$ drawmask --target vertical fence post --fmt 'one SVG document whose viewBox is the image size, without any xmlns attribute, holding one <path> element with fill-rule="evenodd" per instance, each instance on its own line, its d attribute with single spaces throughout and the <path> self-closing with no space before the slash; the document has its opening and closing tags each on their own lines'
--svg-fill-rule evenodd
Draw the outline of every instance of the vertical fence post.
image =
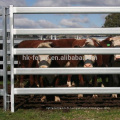
<svg viewBox="0 0 120 120">
<path fill-rule="evenodd" d="M 52 40 L 53 39 L 53 35 L 49 36 L 52 37 L 50 39 Z"/>
<path fill-rule="evenodd" d="M 8 108 L 7 104 L 8 106 L 7 100 L 8 102 L 7 97 L 8 90 L 7 83 L 7 8 L 3 7 L 2 9 L 2 13 L 3 13 L 2 17 L 3 21 L 2 19 L 3 23 L 2 22 L 3 33 L 3 89 L 4 93 L 3 98 L 4 108 L 5 112 Z"/>
<path fill-rule="evenodd" d="M 10 10 L 9 8 L 10 12 L 10 39 L 11 41 L 10 46 L 11 50 L 10 48 L 11 58 L 10 56 L 11 60 L 11 112 L 14 112 L 14 42 L 13 38 L 14 40 L 13 33 L 13 24 L 14 26 L 13 19 L 14 15 L 13 14 L 13 5 L 10 5 Z"/>
</svg>

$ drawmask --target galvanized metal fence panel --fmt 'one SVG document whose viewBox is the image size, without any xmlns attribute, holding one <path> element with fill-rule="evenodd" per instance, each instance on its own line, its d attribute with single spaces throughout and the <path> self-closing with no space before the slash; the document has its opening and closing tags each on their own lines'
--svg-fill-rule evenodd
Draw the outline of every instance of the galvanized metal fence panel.
<svg viewBox="0 0 120 120">
<path fill-rule="evenodd" d="M 118 54 L 120 50 L 119 48 L 111 49 L 107 48 L 95 48 L 89 49 L 91 48 L 80 49 L 76 48 L 70 49 L 67 48 L 67 51 L 65 48 L 53 49 L 52 48 L 48 49 L 47 48 L 40 50 L 42 49 L 15 49 L 13 45 L 14 45 L 13 35 L 17 35 L 40 34 L 44 35 L 45 34 L 50 35 L 50 34 L 54 35 L 65 34 L 120 34 L 120 28 L 69 28 L 64 28 L 44 29 L 14 29 L 13 26 L 14 26 L 13 22 L 14 18 L 14 14 L 36 14 L 40 13 L 49 14 L 66 14 L 70 13 L 71 14 L 76 13 L 74 14 L 85 13 L 83 14 L 92 13 L 94 14 L 99 13 L 120 13 L 120 7 L 43 7 L 13 7 L 11 4 L 10 9 L 10 29 L 11 49 L 11 112 L 14 112 L 14 95 L 23 94 L 72 94 L 76 94 L 80 93 L 87 94 L 116 93 L 120 93 L 120 88 L 34 88 L 14 88 L 14 75 L 23 74 L 74 74 L 80 74 L 78 73 L 85 74 L 119 74 L 120 72 L 120 68 L 48 68 L 44 69 L 34 68 L 23 68 L 25 69 L 18 68 L 14 68 L 14 55 L 31 54 L 82 54 Z M 35 72 L 32 71 L 35 70 Z"/>
<path fill-rule="evenodd" d="M 3 89 L 0 89 L 0 96 L 3 96 Z M 3 70 L 0 70 L 0 76 L 3 76 Z M 0 16 L 2 16 L 2 9 L 0 9 Z M 0 56 L 4 55 L 2 54 L 2 50 L 0 50 Z M 0 30 L 0 36 L 2 36 L 2 30 Z"/>
<path fill-rule="evenodd" d="M 2 21 L 3 27 L 3 34 L 2 32 L 3 36 L 3 89 L 4 89 L 3 93 L 4 95 L 3 99 L 4 103 L 3 101 L 4 105 L 4 110 L 7 110 L 8 108 L 8 95 L 7 97 L 8 93 L 7 78 L 7 8 L 4 7 L 3 10 L 3 23 Z"/>
<path fill-rule="evenodd" d="M 2 36 L 3 40 L 3 50 L 0 50 L 0 56 L 3 56 L 3 70 L 0 70 L 0 76 L 3 76 L 3 89 L 0 89 L 0 95 L 4 96 L 3 97 L 3 104 L 4 110 L 7 110 L 8 106 L 7 103 L 7 31 L 6 33 L 7 27 L 7 8 L 3 7 L 1 11 L 0 9 L 0 15 L 2 15 L 2 30 L 0 30 L 0 35 Z"/>
</svg>

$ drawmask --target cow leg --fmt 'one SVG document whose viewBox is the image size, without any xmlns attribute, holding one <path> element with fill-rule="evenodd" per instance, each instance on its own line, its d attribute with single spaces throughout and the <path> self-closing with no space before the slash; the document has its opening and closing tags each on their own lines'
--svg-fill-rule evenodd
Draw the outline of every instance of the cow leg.
<svg viewBox="0 0 120 120">
<path fill-rule="evenodd" d="M 42 87 L 44 87 L 43 78 L 42 76 L 39 77 L 40 85 Z M 47 101 L 47 99 L 45 95 L 44 94 L 41 98 L 41 102 L 43 102 Z"/>
<path fill-rule="evenodd" d="M 24 88 L 24 84 L 23 79 L 24 81 L 24 75 L 20 75 L 20 87 L 23 88 Z M 24 68 L 24 65 L 22 65 L 21 68 Z"/>
<path fill-rule="evenodd" d="M 24 75 L 20 75 L 20 87 L 23 88 L 24 88 L 24 82 L 23 84 Z"/>
<path fill-rule="evenodd" d="M 116 74 L 115 76 L 113 75 L 109 75 L 108 78 L 109 83 L 109 87 L 114 87 L 115 86 L 116 87 L 114 79 L 115 81 L 116 77 Z M 111 98 L 112 97 L 113 98 L 117 98 L 117 94 L 112 94 Z M 113 83 L 113 81 L 114 81 L 114 82 Z"/>
<path fill-rule="evenodd" d="M 112 75 L 108 75 L 108 86 L 111 87 L 112 87 L 113 83 L 113 76 Z"/>
<path fill-rule="evenodd" d="M 79 75 L 79 84 L 82 88 L 84 86 L 84 82 L 83 77 L 82 75 Z M 83 94 L 78 94 L 78 99 L 79 99 L 83 98 Z"/>
<path fill-rule="evenodd" d="M 59 96 L 55 96 L 55 102 L 60 102 L 61 101 Z"/>
<path fill-rule="evenodd" d="M 82 75 L 79 75 L 79 83 L 82 88 L 84 86 L 84 82 L 83 77 Z"/>
<path fill-rule="evenodd" d="M 68 75 L 67 83 L 68 87 L 69 87 L 73 86 L 71 84 L 71 76 L 73 75 Z"/>
<path fill-rule="evenodd" d="M 96 74 L 93 78 L 92 82 L 94 87 L 95 87 L 99 86 L 97 84 L 97 78 Z M 99 96 L 95 94 L 91 97 L 96 98 Z"/>
<path fill-rule="evenodd" d="M 16 81 L 18 84 L 19 80 L 19 75 L 17 75 L 16 77 Z"/>
<path fill-rule="evenodd" d="M 97 87 L 98 86 L 97 81 L 97 76 L 96 75 L 94 76 L 93 77 L 92 83 L 94 87 Z"/>
<path fill-rule="evenodd" d="M 102 83 L 101 82 L 101 87 L 105 87 L 106 85 L 106 75 L 101 75 Z"/>
<path fill-rule="evenodd" d="M 41 102 L 43 102 L 47 101 L 46 96 L 44 94 L 41 98 Z"/>
<path fill-rule="evenodd" d="M 55 81 L 55 87 L 58 87 L 60 82 L 59 76 Z M 59 96 L 55 96 L 55 102 L 60 102 L 61 101 Z"/>
<path fill-rule="evenodd" d="M 39 75 L 35 75 L 34 78 L 35 76 L 35 83 L 37 87 L 41 87 L 40 86 L 38 82 Z"/>
<path fill-rule="evenodd" d="M 59 76 L 55 81 L 55 87 L 58 87 L 60 82 Z"/>
<path fill-rule="evenodd" d="M 40 86 L 43 87 L 44 87 L 43 78 L 41 75 L 39 78 Z"/>
<path fill-rule="evenodd" d="M 35 76 L 31 75 L 29 77 L 30 81 L 29 79 L 30 83 L 30 87 L 33 87 L 34 83 L 34 77 Z M 33 94 L 30 95 L 32 99 L 34 96 Z"/>
<path fill-rule="evenodd" d="M 29 76 L 30 82 L 30 86 L 31 88 L 34 84 L 34 79 L 33 75 L 31 75 Z"/>
<path fill-rule="evenodd" d="M 113 81 L 113 86 L 111 87 L 118 87 L 119 85 L 119 79 L 118 75 L 112 75 Z M 117 98 L 117 94 L 112 94 L 112 98 Z"/>
</svg>

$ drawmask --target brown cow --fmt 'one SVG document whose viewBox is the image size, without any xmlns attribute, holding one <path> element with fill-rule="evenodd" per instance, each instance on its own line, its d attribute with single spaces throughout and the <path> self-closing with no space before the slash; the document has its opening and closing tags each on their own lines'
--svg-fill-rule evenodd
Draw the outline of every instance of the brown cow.
<svg viewBox="0 0 120 120">
<path fill-rule="evenodd" d="M 107 48 L 112 47 L 111 44 L 112 46 L 110 39 L 112 37 L 109 37 L 104 40 L 100 41 L 100 47 Z M 106 67 L 110 66 L 110 63 L 111 55 L 102 55 L 102 59 L 103 63 L 102 67 Z M 102 87 L 107 86 L 105 87 L 109 86 L 107 82 L 106 83 L 106 78 L 110 78 L 110 75 L 100 75 L 101 79 L 102 77 L 102 83 L 101 85 Z"/>
<path fill-rule="evenodd" d="M 49 66 L 51 63 L 51 59 L 47 59 L 49 58 L 49 55 L 38 55 L 37 57 L 39 58 L 36 60 L 35 59 L 36 56 L 33 55 L 22 55 L 24 56 L 19 55 L 18 58 L 18 66 L 19 64 L 21 68 L 25 68 L 28 67 L 26 68 L 35 67 L 39 67 L 44 68 L 49 67 Z M 38 48 L 45 47 L 49 48 L 51 47 L 50 44 L 51 44 L 50 42 L 46 42 L 41 40 L 26 40 L 28 41 L 23 41 L 17 45 L 17 48 Z M 22 74 L 20 77 L 20 87 L 24 87 L 23 81 L 24 77 Z M 34 84 L 33 75 L 30 75 L 30 86 L 32 86 Z M 38 86 L 39 86 L 38 82 L 37 85 Z"/>
<path fill-rule="evenodd" d="M 77 39 L 60 39 L 58 40 L 52 40 L 52 42 L 51 46 L 55 48 L 68 48 L 72 47 L 72 43 Z M 57 58 L 57 59 L 52 60 L 51 66 L 49 67 L 69 67 L 69 63 L 68 60 L 61 60 L 61 58 L 65 55 L 53 55 L 50 57 Z M 54 81 L 54 77 L 55 79 L 56 77 L 54 85 L 52 84 L 53 86 L 58 87 L 61 81 L 61 76 L 62 78 L 66 77 L 61 75 L 60 76 L 58 75 L 59 76 L 54 76 L 52 81 Z M 60 98 L 57 96 L 55 96 L 55 101 L 58 102 L 60 101 Z M 42 100 L 42 101 L 46 101 L 46 96 L 44 96 Z M 51 81 L 49 82 L 53 83 Z M 45 77 L 47 77 L 46 75 Z M 44 84 L 43 86 L 45 86 Z"/>
<path fill-rule="evenodd" d="M 120 67 L 120 60 L 119 62 L 120 58 L 120 55 L 103 55 L 103 62 L 104 66 L 109 67 Z M 120 47 L 120 36 L 117 36 L 113 37 L 109 37 L 102 41 L 101 42 L 101 46 L 104 47 Z M 109 86 L 113 87 L 117 87 L 120 86 L 120 81 L 119 83 L 120 75 L 104 75 L 103 83 L 104 82 L 105 84 L 105 80 L 107 76 L 109 81 Z M 117 98 L 117 94 L 112 94 L 113 99 L 114 98 Z"/>
<path fill-rule="evenodd" d="M 82 67 L 100 67 L 102 64 L 102 55 L 76 55 L 80 58 L 81 56 L 82 60 L 71 60 L 70 63 L 70 67 L 79 67 L 77 66 Z M 87 39 L 77 40 L 73 42 L 73 47 L 81 47 L 79 48 L 88 47 L 99 47 L 99 41 L 96 41 L 98 40 L 91 38 L 90 40 L 89 38 Z M 84 86 L 84 84 L 87 88 L 89 85 L 89 83 L 92 78 L 93 82 L 92 80 L 93 83 L 93 87 L 94 86 L 96 87 L 97 85 L 97 76 L 95 75 L 79 75 L 79 78 L 78 76 L 81 85 Z M 79 96 L 78 94 L 78 99 L 84 96 L 80 94 Z M 71 76 L 69 76 L 69 80 L 71 80 Z M 97 95 L 93 95 L 93 97 L 97 97 Z"/>
</svg>

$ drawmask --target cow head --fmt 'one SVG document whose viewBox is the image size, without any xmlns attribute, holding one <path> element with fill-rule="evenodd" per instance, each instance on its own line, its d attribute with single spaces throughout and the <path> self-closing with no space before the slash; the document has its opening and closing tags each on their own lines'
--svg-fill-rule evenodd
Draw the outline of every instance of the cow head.
<svg viewBox="0 0 120 120">
<path fill-rule="evenodd" d="M 83 58 L 84 63 L 84 67 L 93 67 L 94 62 L 95 64 L 95 59 L 98 57 L 95 55 L 84 55 Z"/>
<path fill-rule="evenodd" d="M 112 47 L 120 47 L 120 36 L 115 36 L 117 37 L 111 37 L 110 40 L 111 41 Z M 120 55 L 114 55 L 114 61 L 120 61 Z"/>
<path fill-rule="evenodd" d="M 38 58 L 37 63 L 39 68 L 48 68 L 50 66 L 51 62 L 51 60 L 50 55 L 38 55 Z M 42 42 L 44 43 L 40 43 L 37 48 L 51 48 L 51 46 L 52 42 Z"/>
<path fill-rule="evenodd" d="M 90 54 L 92 55 L 79 55 L 82 56 L 83 60 L 82 58 L 82 61 L 79 62 L 79 66 L 89 67 L 93 67 L 93 65 L 97 63 L 97 66 L 101 66 L 102 64 L 102 55 L 94 55 Z M 97 39 L 93 38 L 90 39 L 90 38 L 86 39 L 83 39 L 74 41 L 73 46 L 74 47 L 79 48 L 77 47 L 82 48 L 91 48 L 98 47 L 100 43 L 99 42 Z"/>
<path fill-rule="evenodd" d="M 85 67 L 93 67 L 93 65 L 97 59 L 97 57 L 98 56 L 94 55 L 90 54 L 92 55 L 83 55 L 84 68 Z M 91 39 L 87 38 L 89 39 L 86 39 L 85 44 L 82 46 L 85 48 L 92 48 L 96 47 L 95 42 Z"/>
</svg>

